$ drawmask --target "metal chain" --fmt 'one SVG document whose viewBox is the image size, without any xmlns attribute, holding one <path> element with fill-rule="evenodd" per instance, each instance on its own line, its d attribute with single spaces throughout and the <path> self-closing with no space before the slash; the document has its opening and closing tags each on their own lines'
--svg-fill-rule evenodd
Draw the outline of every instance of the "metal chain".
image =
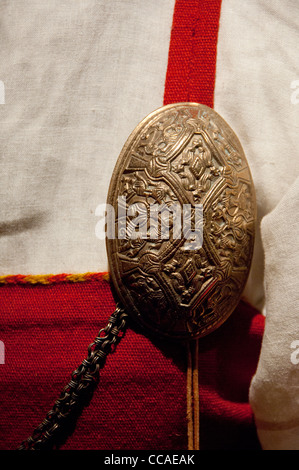
<svg viewBox="0 0 299 470">
<path fill-rule="evenodd" d="M 55 444 L 55 438 L 59 437 L 67 425 L 79 412 L 81 407 L 86 403 L 99 379 L 99 371 L 104 366 L 106 358 L 122 337 L 126 327 L 128 316 L 122 308 L 118 306 L 109 319 L 107 325 L 99 331 L 98 335 L 93 342 L 88 347 L 88 355 L 82 362 L 77 369 L 73 371 L 70 382 L 64 388 L 60 396 L 39 426 L 33 431 L 32 435 L 22 442 L 18 450 L 39 450 L 52 448 Z"/>
</svg>

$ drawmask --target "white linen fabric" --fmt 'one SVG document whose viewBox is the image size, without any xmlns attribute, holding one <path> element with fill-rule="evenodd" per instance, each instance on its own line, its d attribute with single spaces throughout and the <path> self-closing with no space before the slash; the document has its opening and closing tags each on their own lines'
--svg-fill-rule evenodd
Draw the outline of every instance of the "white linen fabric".
<svg viewBox="0 0 299 470">
<path fill-rule="evenodd" d="M 0 223 L 0 274 L 44 274 L 67 273 L 108 270 L 104 241 L 97 239 L 95 234 L 97 206 L 105 202 L 109 183 L 116 160 L 126 139 L 138 122 L 150 112 L 162 105 L 174 4 L 174 0 L 80 0 L 76 1 L 64 0 L 3 0 L 0 4 L 1 27 L 0 70 L 0 194 L 1 200 Z M 298 179 L 299 117 L 299 74 L 297 62 L 297 48 L 299 41 L 299 5 L 297 0 L 251 0 L 245 3 L 238 0 L 222 0 L 218 46 L 214 109 L 223 116 L 239 136 L 251 168 L 256 189 L 258 216 L 256 248 L 246 294 L 251 304 L 266 311 L 266 327 L 259 364 L 250 389 L 250 399 L 255 415 L 261 443 L 264 448 L 299 448 L 299 367 L 291 356 L 299 338 L 299 320 L 297 287 L 299 226 L 296 219 L 299 201 Z"/>
<path fill-rule="evenodd" d="M 251 384 L 250 393 L 250 401 L 255 414 L 257 428 L 261 443 L 265 449 L 282 450 L 299 450 L 299 319 L 298 307 L 299 303 L 298 275 L 299 271 L 299 246 L 298 242 L 299 230 L 298 210 L 299 204 L 299 176 L 287 193 L 283 197 L 274 210 L 263 218 L 261 230 L 263 243 L 265 251 L 265 282 L 267 315 L 260 359 L 256 373 Z"/>
<path fill-rule="evenodd" d="M 253 262 L 249 280 L 245 293 L 250 301 L 266 314 L 265 332 L 258 367 L 250 389 L 250 402 L 254 411 L 259 436 L 263 449 L 299 449 L 299 364 L 290 359 L 297 351 L 291 348 L 299 345 L 299 288 L 298 283 L 299 261 L 299 230 L 298 219 L 299 197 L 298 179 L 299 171 L 299 126 L 298 83 L 299 3 L 295 0 L 252 0 L 246 3 L 235 0 L 223 0 L 218 42 L 216 85 L 215 92 L 215 108 L 231 125 L 239 137 L 251 168 L 256 190 L 258 213 L 257 237 Z"/>
<path fill-rule="evenodd" d="M 95 229 L 97 220 L 95 213 L 97 205 L 105 203 L 111 175 L 122 146 L 139 121 L 156 108 L 162 106 L 174 1 L 107 0 L 51 0 L 46 2 L 39 0 L 5 0 L 0 3 L 1 28 L 0 77 L 5 89 L 5 104 L 0 105 L 0 154 L 1 158 L 0 179 L 1 212 L 0 217 L 0 274 L 46 274 L 108 271 L 104 240 L 96 238 Z"/>
</svg>

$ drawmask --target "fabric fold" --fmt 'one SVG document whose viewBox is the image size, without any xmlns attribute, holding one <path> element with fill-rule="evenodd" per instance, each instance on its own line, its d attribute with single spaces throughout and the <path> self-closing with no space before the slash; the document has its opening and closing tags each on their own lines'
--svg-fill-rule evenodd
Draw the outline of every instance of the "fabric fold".
<svg viewBox="0 0 299 470">
<path fill-rule="evenodd" d="M 299 177 L 295 182 L 276 207 L 268 215 L 263 218 L 261 226 L 262 238 L 265 255 L 265 277 L 266 311 L 265 331 L 262 343 L 261 354 L 256 373 L 252 381 L 250 389 L 250 400 L 255 416 L 259 436 L 264 449 L 274 449 L 278 450 L 299 449 L 299 365 L 296 359 L 296 351 L 299 347 L 299 298 L 298 283 L 299 261 L 299 223 L 298 218 L 299 196 Z"/>
</svg>

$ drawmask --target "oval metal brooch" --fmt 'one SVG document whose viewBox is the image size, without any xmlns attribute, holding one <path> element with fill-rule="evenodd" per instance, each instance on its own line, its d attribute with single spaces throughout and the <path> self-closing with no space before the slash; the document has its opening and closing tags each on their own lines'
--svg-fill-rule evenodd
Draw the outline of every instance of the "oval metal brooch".
<svg viewBox="0 0 299 470">
<path fill-rule="evenodd" d="M 196 103 L 177 103 L 162 107 L 147 116 L 134 130 L 123 147 L 115 167 L 110 184 L 107 201 L 107 227 L 106 243 L 110 274 L 116 295 L 127 313 L 132 315 L 143 327 L 157 335 L 174 339 L 193 339 L 202 337 L 215 330 L 228 318 L 239 302 L 248 277 L 254 245 L 256 210 L 254 186 L 245 154 L 237 137 L 228 124 L 212 108 Z"/>
</svg>

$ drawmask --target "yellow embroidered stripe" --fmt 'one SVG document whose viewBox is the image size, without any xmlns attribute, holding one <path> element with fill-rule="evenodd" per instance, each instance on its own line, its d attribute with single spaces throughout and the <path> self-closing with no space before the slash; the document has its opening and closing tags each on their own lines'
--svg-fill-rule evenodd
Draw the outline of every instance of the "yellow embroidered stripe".
<svg viewBox="0 0 299 470">
<path fill-rule="evenodd" d="M 0 276 L 0 285 L 7 285 L 11 284 L 14 285 L 27 284 L 36 285 L 41 284 L 45 285 L 66 282 L 73 282 L 98 281 L 103 281 L 101 280 L 109 281 L 109 273 L 105 272 L 98 273 L 96 272 L 86 272 L 88 273 L 70 274 L 64 273 L 60 274 L 28 275 L 4 275 Z"/>
</svg>

